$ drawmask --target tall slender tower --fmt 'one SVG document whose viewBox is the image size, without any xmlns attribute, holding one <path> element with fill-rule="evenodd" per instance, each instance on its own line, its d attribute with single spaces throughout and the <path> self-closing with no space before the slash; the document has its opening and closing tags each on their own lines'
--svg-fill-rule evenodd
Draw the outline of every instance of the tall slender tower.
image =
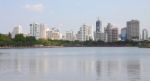
<svg viewBox="0 0 150 81">
<path fill-rule="evenodd" d="M 101 32 L 102 23 L 101 22 L 98 17 L 98 20 L 96 22 L 96 32 Z"/>
</svg>

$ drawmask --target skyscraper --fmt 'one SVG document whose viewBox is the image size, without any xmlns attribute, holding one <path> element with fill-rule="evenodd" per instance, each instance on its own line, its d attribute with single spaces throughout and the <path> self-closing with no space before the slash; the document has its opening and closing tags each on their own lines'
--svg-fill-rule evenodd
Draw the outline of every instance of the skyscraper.
<svg viewBox="0 0 150 81">
<path fill-rule="evenodd" d="M 100 20 L 98 19 L 96 22 L 96 32 L 101 32 L 101 30 L 102 24 Z"/>
<path fill-rule="evenodd" d="M 148 36 L 148 30 L 147 29 L 143 29 L 142 32 L 142 40 L 145 41 L 143 40 L 148 40 L 149 39 Z"/>
<path fill-rule="evenodd" d="M 128 21 L 127 24 L 127 38 L 128 40 L 139 41 L 139 40 L 140 36 L 139 38 L 140 32 L 139 34 L 140 30 L 140 24 L 138 20 L 130 20 L 132 21 Z"/>
<path fill-rule="evenodd" d="M 15 27 L 14 28 L 12 32 L 12 38 L 15 38 L 16 33 L 17 34 L 21 34 L 22 33 L 22 29 L 21 25 L 19 25 Z"/>
<path fill-rule="evenodd" d="M 102 31 L 102 23 L 99 19 L 98 17 L 98 20 L 96 22 L 96 32 L 94 32 L 94 40 L 97 41 L 105 41 L 105 36 L 103 32 Z"/>
</svg>

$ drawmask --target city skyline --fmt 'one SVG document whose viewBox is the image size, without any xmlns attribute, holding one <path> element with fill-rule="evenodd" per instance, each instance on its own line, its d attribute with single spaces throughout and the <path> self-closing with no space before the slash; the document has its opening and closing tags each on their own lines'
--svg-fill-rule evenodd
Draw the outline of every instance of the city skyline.
<svg viewBox="0 0 150 81">
<path fill-rule="evenodd" d="M 126 21 L 133 19 L 138 20 L 141 22 L 140 28 L 145 28 L 149 30 L 149 25 L 150 27 L 149 21 L 150 21 L 149 17 L 150 11 L 149 12 L 150 5 L 148 4 L 150 1 L 148 0 L 138 0 L 140 1 L 134 0 L 130 1 L 126 0 L 118 0 L 114 1 L 102 0 L 91 0 L 93 1 L 87 0 L 79 0 L 81 1 L 70 0 L 56 1 L 58 0 L 52 1 L 46 0 L 32 1 L 28 0 L 24 1 L 11 1 L 6 0 L 0 2 L 0 8 L 1 12 L 0 19 L 1 24 L 0 25 L 0 33 L 6 33 L 11 32 L 14 26 L 21 24 L 25 32 L 29 31 L 29 23 L 36 22 L 45 23 L 51 25 L 49 26 L 54 26 L 58 27 L 61 31 L 65 31 L 72 30 L 77 31 L 80 26 L 81 28 L 82 24 L 87 23 L 94 26 L 94 31 L 95 29 L 95 23 L 97 16 L 102 22 L 102 28 L 106 27 L 107 23 L 112 23 L 112 24 L 120 29 L 126 26 Z M 141 5 L 139 6 L 136 5 Z"/>
<path fill-rule="evenodd" d="M 119 38 L 121 38 L 122 41 L 129 40 L 137 41 L 141 40 L 149 40 L 148 35 L 148 30 L 146 29 L 144 29 L 144 34 L 142 28 L 142 33 L 141 35 L 140 32 L 140 21 L 136 20 L 131 20 L 126 22 L 126 27 L 121 29 L 121 31 L 116 27 L 114 26 L 110 23 L 109 22 L 105 28 L 104 26 L 104 31 L 100 30 L 102 29 L 101 25 L 101 21 L 98 19 L 95 24 L 96 26 L 94 31 L 93 28 L 93 27 L 89 25 L 85 24 L 82 25 L 79 29 L 79 31 L 75 32 L 73 30 L 67 31 L 64 33 L 59 30 L 60 29 L 54 28 L 49 28 L 48 25 L 40 23 L 31 23 L 30 26 L 30 33 L 23 33 L 22 31 L 22 27 L 19 25 L 15 27 L 14 28 L 12 34 L 12 38 L 15 38 L 15 35 L 19 34 L 23 34 L 25 37 L 28 36 L 32 36 L 36 38 L 37 39 L 44 39 L 61 40 L 68 40 L 72 41 L 76 40 L 83 41 L 92 40 L 99 41 L 99 40 L 107 42 L 114 42 L 120 40 Z M 121 33 L 118 32 L 120 31 Z M 141 36 L 142 35 L 142 38 Z M 144 39 L 143 38 L 144 36 Z"/>
</svg>

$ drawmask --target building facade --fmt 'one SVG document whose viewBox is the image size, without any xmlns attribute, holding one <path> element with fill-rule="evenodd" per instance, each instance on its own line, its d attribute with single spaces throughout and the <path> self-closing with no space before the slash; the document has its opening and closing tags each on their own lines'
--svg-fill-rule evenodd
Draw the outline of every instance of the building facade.
<svg viewBox="0 0 150 81">
<path fill-rule="evenodd" d="M 39 38 L 42 39 L 47 39 L 46 33 L 47 29 L 47 26 L 44 24 L 40 24 L 39 33 Z"/>
<path fill-rule="evenodd" d="M 130 20 L 132 21 L 128 21 L 127 24 L 127 39 L 130 40 L 135 41 L 139 41 L 140 37 L 140 24 L 138 20 Z"/>
</svg>

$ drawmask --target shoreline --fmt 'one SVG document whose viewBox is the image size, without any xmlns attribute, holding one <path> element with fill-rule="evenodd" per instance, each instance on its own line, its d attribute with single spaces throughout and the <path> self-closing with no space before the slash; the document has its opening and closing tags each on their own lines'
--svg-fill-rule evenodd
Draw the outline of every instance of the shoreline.
<svg viewBox="0 0 150 81">
<path fill-rule="evenodd" d="M 38 46 L 34 47 L 35 46 L 31 47 L 0 47 L 0 49 L 22 49 L 35 48 L 63 48 L 63 46 L 42 46 L 36 47 Z"/>
<path fill-rule="evenodd" d="M 144 48 L 148 48 L 150 47 L 145 47 L 131 46 L 40 46 L 36 47 L 38 46 L 34 47 L 35 46 L 31 47 L 0 47 L 0 49 L 24 49 L 37 48 L 68 48 L 73 47 L 71 48 L 80 47 L 78 48 L 83 47 L 87 47 L 85 48 L 90 47 L 114 47 L 112 48 L 121 47 L 131 47 Z"/>
</svg>

